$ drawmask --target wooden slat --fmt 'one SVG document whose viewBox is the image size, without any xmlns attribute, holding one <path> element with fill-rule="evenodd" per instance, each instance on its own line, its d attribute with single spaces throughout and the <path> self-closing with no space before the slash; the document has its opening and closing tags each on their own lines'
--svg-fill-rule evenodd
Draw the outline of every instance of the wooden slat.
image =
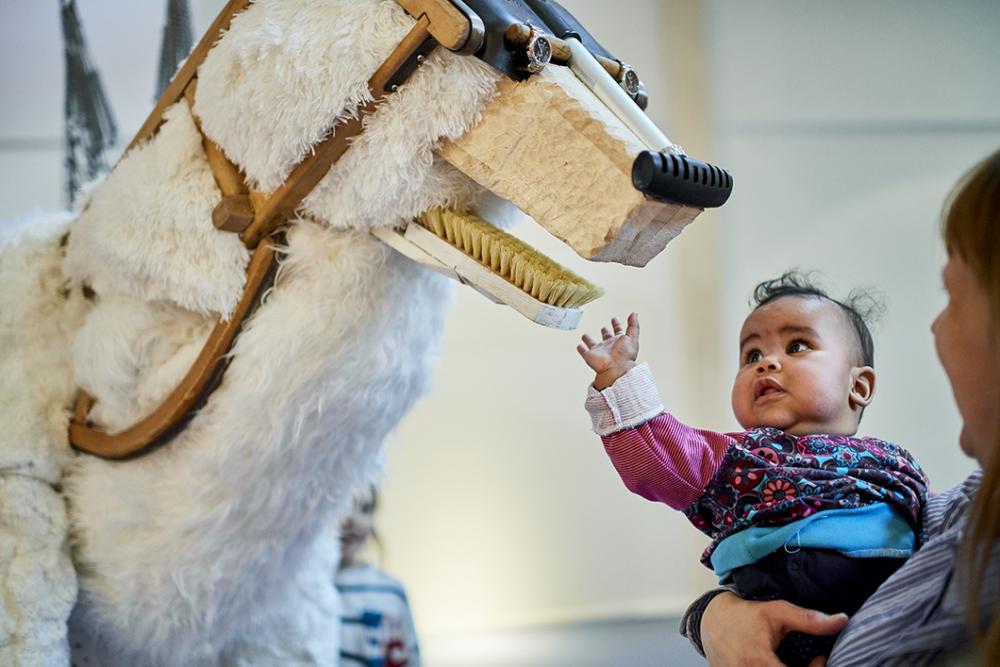
<svg viewBox="0 0 1000 667">
<path fill-rule="evenodd" d="M 268 193 L 257 191 L 250 191 L 249 194 L 251 204 L 255 211 L 256 210 L 262 207 L 269 197 Z"/>
<path fill-rule="evenodd" d="M 224 31 L 228 29 L 233 17 L 247 7 L 253 0 L 230 0 L 213 22 L 201 40 L 188 57 L 185 63 L 177 73 L 127 148 L 125 153 L 136 145 L 152 136 L 161 123 L 164 111 L 181 99 L 187 86 L 208 53 Z"/>
<path fill-rule="evenodd" d="M 108 459 L 124 459 L 136 456 L 157 444 L 159 439 L 167 435 L 194 409 L 213 379 L 223 368 L 223 361 L 245 319 L 251 312 L 274 261 L 274 245 L 269 240 L 258 247 L 251 259 L 243 294 L 231 318 L 227 321 L 220 320 L 215 326 L 197 359 L 180 383 L 161 405 L 149 416 L 122 432 L 112 435 L 97 430 L 88 425 L 86 417 L 89 407 L 86 403 L 93 400 L 84 392 L 80 392 L 69 431 L 70 442 L 76 449 Z"/>
<path fill-rule="evenodd" d="M 243 177 L 238 167 L 227 158 L 221 148 L 207 136 L 201 126 L 200 120 L 194 112 L 194 105 L 198 79 L 194 76 L 184 90 L 184 97 L 188 103 L 193 121 L 202 137 L 202 143 L 210 167 L 217 184 L 224 197 L 234 195 L 246 195 L 248 191 Z"/>
<path fill-rule="evenodd" d="M 82 424 L 86 423 L 87 417 L 95 401 L 91 394 L 79 389 L 74 409 L 73 421 Z"/>
<path fill-rule="evenodd" d="M 265 203 L 256 209 L 254 221 L 242 236 L 246 246 L 252 247 L 292 215 L 302 200 L 326 174 L 330 168 L 349 148 L 351 140 L 362 132 L 365 117 L 374 111 L 378 103 L 389 91 L 385 90 L 385 86 L 399 68 L 430 38 L 428 18 L 423 15 L 367 83 L 374 99 L 358 111 L 355 117 L 335 126 L 327 138 L 315 146 L 311 154 L 296 166 L 283 184 L 275 190 Z"/>
</svg>

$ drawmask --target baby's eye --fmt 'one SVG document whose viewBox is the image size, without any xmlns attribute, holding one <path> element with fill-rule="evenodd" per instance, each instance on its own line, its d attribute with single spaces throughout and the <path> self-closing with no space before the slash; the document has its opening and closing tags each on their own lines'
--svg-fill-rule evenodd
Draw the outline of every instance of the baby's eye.
<svg viewBox="0 0 1000 667">
<path fill-rule="evenodd" d="M 754 349 L 746 353 L 745 358 L 745 363 L 749 364 L 759 362 L 762 358 L 762 353 L 758 350 Z"/>
<path fill-rule="evenodd" d="M 809 344 L 802 340 L 797 340 L 790 343 L 787 349 L 787 353 L 792 354 L 806 351 L 810 349 Z"/>
</svg>

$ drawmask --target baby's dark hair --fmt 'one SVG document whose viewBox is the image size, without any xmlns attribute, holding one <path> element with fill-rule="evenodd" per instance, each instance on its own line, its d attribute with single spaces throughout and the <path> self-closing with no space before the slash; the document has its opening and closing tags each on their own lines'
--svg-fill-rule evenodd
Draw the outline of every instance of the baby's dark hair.
<svg viewBox="0 0 1000 667">
<path fill-rule="evenodd" d="M 878 319 L 884 311 L 884 304 L 871 290 L 854 289 L 843 302 L 829 296 L 825 290 L 816 283 L 812 275 L 801 271 L 791 270 L 774 279 L 763 281 L 755 287 L 751 301 L 753 311 L 781 297 L 799 297 L 824 299 L 839 306 L 856 334 L 860 365 L 874 367 L 874 347 L 873 338 L 869 328 L 869 322 Z"/>
</svg>

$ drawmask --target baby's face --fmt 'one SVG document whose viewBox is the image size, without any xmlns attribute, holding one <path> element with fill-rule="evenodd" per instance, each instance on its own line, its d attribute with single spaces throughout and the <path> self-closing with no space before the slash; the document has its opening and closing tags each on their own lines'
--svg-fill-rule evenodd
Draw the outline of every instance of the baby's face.
<svg viewBox="0 0 1000 667">
<path fill-rule="evenodd" d="M 779 298 L 755 310 L 745 321 L 740 334 L 740 367 L 733 386 L 732 403 L 735 416 L 743 428 L 774 427 L 794 435 L 823 434 L 853 435 L 856 431 L 861 409 L 852 400 L 858 366 L 856 337 L 846 316 L 837 305 L 825 299 L 792 296 Z"/>
</svg>

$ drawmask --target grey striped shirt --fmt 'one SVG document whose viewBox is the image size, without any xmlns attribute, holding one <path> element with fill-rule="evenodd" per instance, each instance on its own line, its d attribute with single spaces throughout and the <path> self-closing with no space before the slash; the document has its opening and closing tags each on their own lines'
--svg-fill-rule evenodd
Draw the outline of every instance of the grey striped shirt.
<svg viewBox="0 0 1000 667">
<path fill-rule="evenodd" d="M 948 655 L 968 649 L 971 644 L 966 612 L 966 584 L 955 572 L 961 538 L 970 502 L 979 487 L 981 472 L 977 471 L 958 486 L 944 493 L 931 496 L 925 506 L 919 550 L 871 596 L 852 618 L 838 640 L 828 662 L 828 667 L 911 666 L 932 665 Z M 990 618 L 996 607 L 997 577 L 1000 572 L 1000 560 L 995 552 L 986 574 L 981 600 L 984 616 Z"/>
</svg>

